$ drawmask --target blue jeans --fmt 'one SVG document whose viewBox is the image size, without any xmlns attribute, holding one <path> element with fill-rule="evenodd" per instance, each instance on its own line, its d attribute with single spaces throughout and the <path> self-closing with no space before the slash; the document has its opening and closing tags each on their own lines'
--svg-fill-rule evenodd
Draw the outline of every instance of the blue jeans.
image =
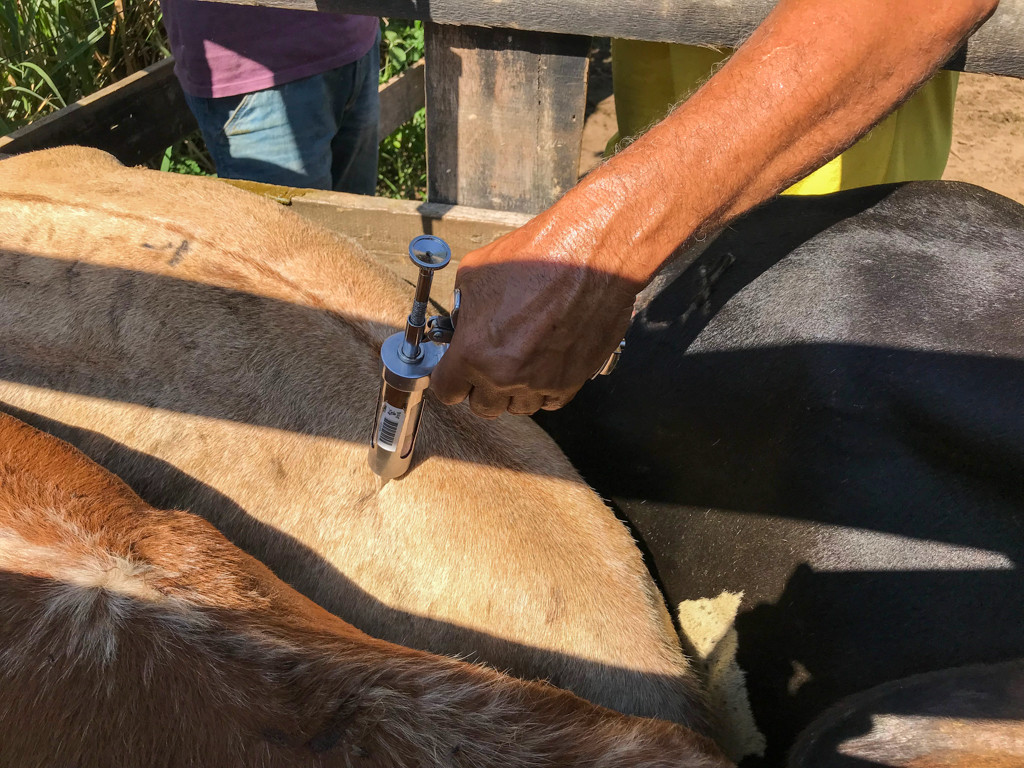
<svg viewBox="0 0 1024 768">
<path fill-rule="evenodd" d="M 379 47 L 376 43 L 362 59 L 330 71 L 263 90 L 231 97 L 203 98 L 186 94 L 186 100 L 196 117 L 219 176 L 302 188 L 327 189 L 370 195 L 375 193 L 377 177 L 379 107 L 378 95 Z"/>
</svg>

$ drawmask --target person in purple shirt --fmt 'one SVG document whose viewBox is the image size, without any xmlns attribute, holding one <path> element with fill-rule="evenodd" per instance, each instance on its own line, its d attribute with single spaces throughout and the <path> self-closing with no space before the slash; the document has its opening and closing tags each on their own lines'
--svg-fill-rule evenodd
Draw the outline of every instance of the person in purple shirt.
<svg viewBox="0 0 1024 768">
<path fill-rule="evenodd" d="M 161 0 L 164 20 L 175 61 L 175 71 L 221 177 L 249 179 L 273 184 L 374 194 L 377 177 L 378 126 L 379 20 L 374 17 L 331 14 L 184 0 Z"/>
</svg>

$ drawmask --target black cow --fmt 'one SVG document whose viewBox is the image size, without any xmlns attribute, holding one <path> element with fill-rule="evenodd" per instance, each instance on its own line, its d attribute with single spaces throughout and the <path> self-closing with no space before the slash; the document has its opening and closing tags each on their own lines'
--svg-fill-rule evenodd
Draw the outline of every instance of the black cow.
<svg viewBox="0 0 1024 768">
<path fill-rule="evenodd" d="M 856 190 L 820 198 L 779 198 L 729 228 L 673 279 L 664 279 L 636 318 L 618 371 L 587 386 L 566 409 L 537 417 L 593 485 L 632 526 L 671 605 L 729 590 L 745 592 L 736 628 L 755 719 L 769 741 L 766 757 L 743 764 L 780 766 L 795 737 L 817 714 L 843 697 L 904 676 L 972 663 L 992 663 L 1024 656 L 1024 284 L 1024 207 L 983 189 L 959 183 L 921 182 Z M 883 765 L 867 759 L 842 758 L 836 765 Z"/>
</svg>

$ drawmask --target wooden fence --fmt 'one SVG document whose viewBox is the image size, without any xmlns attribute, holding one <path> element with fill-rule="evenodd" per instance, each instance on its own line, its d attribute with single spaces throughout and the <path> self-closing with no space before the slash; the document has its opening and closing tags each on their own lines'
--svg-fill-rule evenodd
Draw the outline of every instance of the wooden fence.
<svg viewBox="0 0 1024 768">
<path fill-rule="evenodd" d="M 302 10 L 375 15 L 426 21 L 428 196 L 432 201 L 535 214 L 549 205 L 576 181 L 582 134 L 590 35 L 736 47 L 752 32 L 774 6 L 776 0 L 620 0 L 604 3 L 580 0 L 220 0 Z M 1024 77 L 1024 0 L 1002 0 L 998 10 L 948 65 L 952 69 Z"/>
<path fill-rule="evenodd" d="M 618 0 L 612 4 L 586 0 L 220 0 L 242 4 L 425 20 L 427 67 L 415 69 L 382 91 L 383 134 L 405 120 L 425 102 L 427 107 L 428 197 L 433 202 L 531 214 L 544 209 L 576 182 L 584 116 L 590 35 L 734 47 L 744 40 L 776 3 L 772 0 Z M 12 153 L 62 143 L 81 143 L 108 149 L 125 162 L 140 162 L 195 126 L 165 61 L 1 140 L 0 152 Z M 947 66 L 952 69 L 1024 77 L 1024 0 L 1002 0 L 997 11 Z"/>
</svg>

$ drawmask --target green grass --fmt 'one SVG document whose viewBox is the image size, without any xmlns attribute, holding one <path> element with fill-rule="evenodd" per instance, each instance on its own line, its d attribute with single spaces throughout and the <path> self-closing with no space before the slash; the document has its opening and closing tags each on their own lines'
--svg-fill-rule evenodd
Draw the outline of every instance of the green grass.
<svg viewBox="0 0 1024 768">
<path fill-rule="evenodd" d="M 0 0 L 0 133 L 7 133 L 169 55 L 159 21 L 158 0 Z"/>
<path fill-rule="evenodd" d="M 8 133 L 169 55 L 158 0 L 0 0 L 0 134 Z M 378 192 L 381 196 L 426 199 L 425 120 L 422 111 L 384 140 L 380 147 Z M 382 22 L 381 83 L 403 70 L 423 57 L 423 24 L 387 19 Z M 149 163 L 151 167 L 180 173 L 213 174 L 214 166 L 198 132 L 173 145 Z"/>
<path fill-rule="evenodd" d="M 377 190 L 379 196 L 400 199 L 413 199 L 426 200 L 426 161 L 425 110 L 421 108 L 410 121 L 401 126 L 381 143 L 379 151 L 379 172 Z"/>
</svg>

